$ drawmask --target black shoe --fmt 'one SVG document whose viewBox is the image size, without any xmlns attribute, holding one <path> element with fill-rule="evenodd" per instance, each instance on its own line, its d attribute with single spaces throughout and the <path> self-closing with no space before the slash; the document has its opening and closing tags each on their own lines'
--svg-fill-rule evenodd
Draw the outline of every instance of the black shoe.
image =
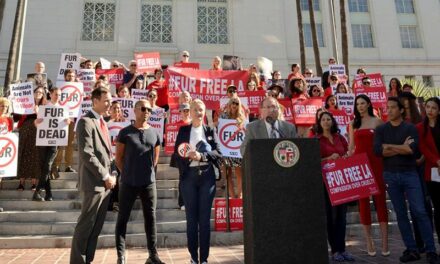
<svg viewBox="0 0 440 264">
<path fill-rule="evenodd" d="M 426 255 L 428 263 L 433 264 L 439 264 L 440 262 L 439 256 L 434 252 L 427 252 Z"/>
<path fill-rule="evenodd" d="M 35 191 L 32 198 L 33 201 L 45 201 L 45 199 L 41 196 L 39 191 Z"/>
<path fill-rule="evenodd" d="M 44 199 L 46 201 L 53 201 L 53 199 L 52 195 L 48 196 L 47 194 Z"/>
<path fill-rule="evenodd" d="M 16 190 L 23 191 L 24 191 L 24 187 L 23 184 L 20 183 Z"/>
<path fill-rule="evenodd" d="M 405 250 L 403 253 L 403 254 L 399 259 L 400 261 L 404 263 L 409 262 L 420 260 L 420 254 L 418 252 L 409 250 Z"/>
<path fill-rule="evenodd" d="M 165 264 L 165 263 L 161 261 L 157 254 L 153 255 L 150 255 L 150 256 L 145 263 L 146 264 Z"/>
<path fill-rule="evenodd" d="M 36 184 L 34 184 L 31 186 L 31 190 L 34 191 L 36 190 Z"/>
<path fill-rule="evenodd" d="M 68 166 L 67 168 L 66 166 L 65 172 L 78 172 L 70 166 Z"/>
<path fill-rule="evenodd" d="M 117 264 L 125 264 L 126 262 L 125 261 L 125 257 L 118 257 L 117 262 Z"/>
</svg>

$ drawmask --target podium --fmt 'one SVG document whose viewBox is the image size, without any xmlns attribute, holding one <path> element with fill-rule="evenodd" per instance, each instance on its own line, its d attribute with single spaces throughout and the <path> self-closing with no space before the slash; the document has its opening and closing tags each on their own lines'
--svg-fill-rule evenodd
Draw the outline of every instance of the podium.
<svg viewBox="0 0 440 264">
<path fill-rule="evenodd" d="M 328 263 L 328 254 L 326 228 L 324 196 L 324 187 L 321 174 L 321 165 L 319 143 L 317 139 L 257 139 L 249 141 L 243 161 L 244 178 L 243 183 L 244 235 L 245 264 L 267 264 L 278 263 L 287 264 Z"/>
</svg>

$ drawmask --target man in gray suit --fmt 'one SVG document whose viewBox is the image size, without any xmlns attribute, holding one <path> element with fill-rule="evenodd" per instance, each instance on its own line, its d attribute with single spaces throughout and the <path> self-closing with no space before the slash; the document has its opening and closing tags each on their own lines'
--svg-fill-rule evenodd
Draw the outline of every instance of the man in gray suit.
<svg viewBox="0 0 440 264">
<path fill-rule="evenodd" d="M 83 198 L 81 214 L 78 219 L 72 241 L 70 264 L 77 264 L 90 263 L 93 261 L 99 235 L 105 220 L 108 204 L 110 197 L 110 191 L 114 186 L 116 182 L 116 178 L 110 175 L 111 159 L 110 140 L 108 130 L 102 115 L 109 110 L 112 100 L 110 90 L 100 87 L 92 91 L 91 95 L 93 106 L 92 110 L 79 120 L 76 131 L 78 144 L 79 158 L 79 189 Z"/>
<path fill-rule="evenodd" d="M 296 137 L 296 129 L 294 125 L 285 121 L 279 119 L 280 114 L 281 110 L 280 106 L 277 100 L 273 97 L 268 96 L 262 101 L 260 105 L 260 112 L 261 118 L 248 124 L 246 127 L 245 138 L 240 148 L 242 156 L 244 156 L 246 146 L 251 139 L 278 138 L 292 138 Z"/>
</svg>

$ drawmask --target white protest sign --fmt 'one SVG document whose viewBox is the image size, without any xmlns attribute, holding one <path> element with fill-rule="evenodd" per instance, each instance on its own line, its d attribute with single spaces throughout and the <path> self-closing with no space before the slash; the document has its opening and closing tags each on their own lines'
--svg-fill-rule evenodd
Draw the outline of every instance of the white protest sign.
<svg viewBox="0 0 440 264">
<path fill-rule="evenodd" d="M 76 133 L 76 129 L 79 119 L 87 114 L 92 108 L 92 101 L 90 100 L 86 100 L 82 102 L 81 101 L 80 111 L 78 113 L 77 119 L 75 125 L 74 130 Z"/>
<path fill-rule="evenodd" d="M 57 76 L 57 80 L 64 80 L 64 71 L 67 69 L 72 69 L 76 71 L 80 70 L 80 62 L 81 54 L 79 53 L 63 53 L 61 54 L 60 65 L 59 70 Z"/>
<path fill-rule="evenodd" d="M 87 96 L 91 93 L 94 87 L 96 80 L 95 70 L 93 69 L 80 69 L 78 72 L 78 76 L 79 80 L 83 83 L 83 87 L 84 95 Z"/>
<path fill-rule="evenodd" d="M 312 85 L 316 85 L 321 86 L 321 78 L 319 77 L 307 77 L 309 78 L 305 78 L 306 83 L 307 83 L 309 89 Z"/>
<path fill-rule="evenodd" d="M 67 108 L 69 113 L 68 117 L 77 118 L 83 99 L 83 83 L 79 82 L 57 82 L 57 87 L 59 87 L 61 91 L 60 105 Z"/>
<path fill-rule="evenodd" d="M 107 60 L 104 58 L 100 57 L 101 68 L 104 69 L 111 69 L 111 62 Z"/>
<path fill-rule="evenodd" d="M 122 112 L 124 119 L 130 120 L 135 120 L 134 109 L 134 107 L 135 103 L 139 100 L 135 99 L 119 98 L 114 98 L 113 101 L 116 101 L 120 103 Z"/>
<path fill-rule="evenodd" d="M 354 113 L 354 107 L 355 95 L 350 93 L 337 93 L 336 96 L 339 109 L 343 110 L 349 115 L 355 114 Z"/>
<path fill-rule="evenodd" d="M 68 125 L 66 121 L 68 118 L 68 111 L 66 108 L 57 106 L 49 106 L 47 105 L 39 107 L 38 118 L 43 119 L 42 123 L 38 124 L 37 129 L 36 142 L 36 146 L 67 146 L 68 142 Z"/>
<path fill-rule="evenodd" d="M 5 177 L 13 177 L 17 176 L 18 150 L 18 134 L 14 133 L 8 133 L 0 136 L 0 178 Z"/>
<path fill-rule="evenodd" d="M 257 65 L 260 72 L 261 73 L 265 76 L 266 79 L 270 79 L 271 78 L 271 74 L 273 71 L 273 62 L 267 58 L 263 57 L 257 57 Z"/>
<path fill-rule="evenodd" d="M 11 100 L 14 113 L 19 114 L 24 114 L 26 115 L 35 113 L 34 109 L 35 103 L 34 99 L 33 86 L 32 82 L 24 82 L 26 83 L 10 84 L 10 95 L 9 99 Z"/>
<path fill-rule="evenodd" d="M 341 64 L 337 65 L 336 64 L 334 65 L 329 65 L 329 73 L 330 75 L 335 74 L 338 76 L 339 82 L 347 83 L 347 78 L 345 69 L 345 65 Z"/>
<path fill-rule="evenodd" d="M 245 131 L 246 123 L 241 126 L 238 125 L 236 120 L 232 119 L 218 119 L 218 135 L 220 146 L 220 150 L 224 157 L 228 157 L 241 158 L 240 147 L 244 139 L 245 135 Z"/>
<path fill-rule="evenodd" d="M 159 135 L 160 141 L 162 144 L 163 138 L 164 128 L 165 112 L 163 113 L 155 113 L 153 112 L 150 117 L 148 121 L 148 123 L 157 133 Z"/>
<path fill-rule="evenodd" d="M 117 137 L 119 134 L 120 130 L 130 125 L 130 122 L 117 122 L 109 121 L 107 124 L 111 141 L 111 150 L 114 156 L 116 153 L 116 143 Z"/>
<path fill-rule="evenodd" d="M 140 89 L 132 89 L 131 92 L 131 97 L 135 99 L 145 99 L 147 98 L 148 90 Z"/>
</svg>

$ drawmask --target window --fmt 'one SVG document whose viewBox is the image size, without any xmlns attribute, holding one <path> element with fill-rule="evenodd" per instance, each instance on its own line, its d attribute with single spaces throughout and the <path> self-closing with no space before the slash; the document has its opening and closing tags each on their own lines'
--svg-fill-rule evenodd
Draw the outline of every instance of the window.
<svg viewBox="0 0 440 264">
<path fill-rule="evenodd" d="M 305 42 L 306 47 L 313 47 L 312 36 L 311 25 L 309 24 L 303 24 L 303 26 Z M 320 47 L 324 47 L 323 34 L 322 28 L 322 24 L 320 24 L 316 23 L 317 36 L 318 40 L 318 46 Z"/>
<path fill-rule="evenodd" d="M 406 75 L 405 74 L 404 79 L 411 80 L 415 80 L 415 76 L 413 75 Z"/>
<path fill-rule="evenodd" d="M 400 33 L 402 45 L 403 48 L 422 48 L 422 45 L 418 34 L 417 27 L 415 26 L 400 26 Z"/>
<path fill-rule="evenodd" d="M 160 1 L 156 0 L 143 0 L 141 7 L 141 15 L 140 42 L 155 43 L 172 43 L 172 0 L 164 0 Z"/>
<path fill-rule="evenodd" d="M 371 25 L 367 24 L 352 24 L 351 26 L 352 32 L 353 46 L 357 48 L 370 48 L 374 47 L 371 29 Z"/>
<path fill-rule="evenodd" d="M 197 13 L 198 35 L 198 43 L 203 44 L 228 44 L 228 22 L 227 15 L 228 17 L 227 6 L 227 0 L 198 0 Z"/>
<path fill-rule="evenodd" d="M 349 11 L 352 12 L 369 12 L 368 3 L 368 1 L 366 0 L 349 0 L 348 3 L 349 7 Z"/>
<path fill-rule="evenodd" d="M 97 2 L 86 1 L 84 4 L 84 13 L 83 18 L 81 40 L 86 41 L 113 41 L 114 39 L 115 12 L 116 5 L 114 1 L 95 1 Z"/>
<path fill-rule="evenodd" d="M 430 76 L 422 76 L 423 82 L 426 86 L 431 87 L 435 86 L 433 84 L 433 80 L 432 76 L 428 75 Z"/>
<path fill-rule="evenodd" d="M 308 0 L 301 0 L 300 3 L 300 7 L 302 11 L 308 11 L 309 9 L 309 7 Z M 313 5 L 313 9 L 316 11 L 319 11 L 320 9 L 320 5 L 319 0 L 312 0 Z"/>
<path fill-rule="evenodd" d="M 396 9 L 397 13 L 415 13 L 414 9 L 413 0 L 395 0 Z"/>
</svg>

